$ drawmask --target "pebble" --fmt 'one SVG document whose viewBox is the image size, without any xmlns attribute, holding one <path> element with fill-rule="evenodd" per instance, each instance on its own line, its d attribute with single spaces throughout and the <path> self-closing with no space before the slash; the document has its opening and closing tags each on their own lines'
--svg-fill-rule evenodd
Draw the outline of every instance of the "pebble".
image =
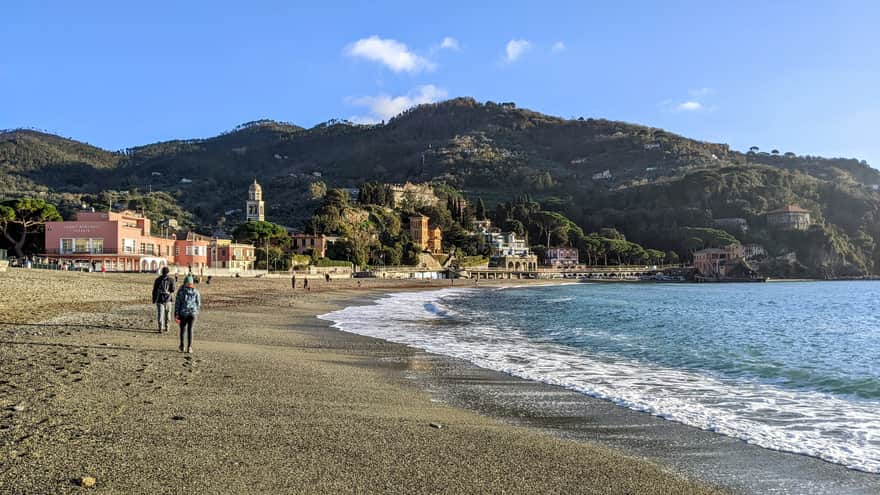
<svg viewBox="0 0 880 495">
<path fill-rule="evenodd" d="M 431 422 L 433 423 L 429 423 L 429 426 L 438 429 L 442 429 L 442 425 L 439 423 Z"/>
<path fill-rule="evenodd" d="M 16 412 L 21 412 L 25 410 L 26 409 L 24 405 L 17 404 L 12 406 L 11 409 L 12 410 Z"/>
<path fill-rule="evenodd" d="M 180 421 L 185 420 L 185 417 L 180 415 L 176 415 L 171 417 L 172 420 Z"/>
<path fill-rule="evenodd" d="M 96 480 L 94 477 L 88 476 L 84 476 L 78 479 L 78 484 L 83 487 L 88 488 L 92 487 L 96 484 Z"/>
</svg>

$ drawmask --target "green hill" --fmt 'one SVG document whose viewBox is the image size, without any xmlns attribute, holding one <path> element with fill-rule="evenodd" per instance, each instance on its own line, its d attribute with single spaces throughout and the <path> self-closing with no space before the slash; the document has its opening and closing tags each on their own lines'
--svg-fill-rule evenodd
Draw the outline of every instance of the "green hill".
<svg viewBox="0 0 880 495">
<path fill-rule="evenodd" d="M 0 198 L 38 194 L 71 208 L 105 190 L 119 191 L 120 202 L 149 190 L 163 192 L 164 210 L 172 212 L 171 201 L 194 215 L 193 222 L 205 225 L 239 222 L 238 212 L 224 218 L 224 212 L 242 207 L 247 186 L 256 177 L 264 186 L 268 220 L 295 227 L 303 224 L 318 205 L 310 193 L 310 184 L 321 180 L 331 187 L 357 187 L 366 180 L 384 182 L 437 181 L 461 190 L 470 198 L 482 197 L 489 207 L 527 193 L 547 208 L 564 213 L 587 230 L 614 226 L 633 240 L 663 249 L 672 247 L 664 234 L 683 226 L 711 226 L 715 218 L 744 217 L 753 229 L 740 240 L 757 240 L 776 248 L 778 255 L 795 248 L 796 240 L 774 239 L 763 223 L 765 211 L 794 203 L 810 210 L 819 227 L 823 251 L 803 250 L 797 257 L 812 267 L 834 265 L 833 274 L 873 272 L 876 239 L 880 241 L 880 194 L 871 187 L 880 183 L 880 173 L 863 162 L 847 159 L 798 156 L 793 153 L 737 152 L 727 145 L 693 140 L 651 127 L 599 119 L 564 119 L 514 107 L 512 103 L 478 102 L 468 97 L 418 106 L 381 125 L 359 125 L 332 120 L 309 129 L 272 121 L 254 121 L 212 138 L 163 142 L 112 152 L 48 134 L 22 130 L 0 132 Z"/>
</svg>

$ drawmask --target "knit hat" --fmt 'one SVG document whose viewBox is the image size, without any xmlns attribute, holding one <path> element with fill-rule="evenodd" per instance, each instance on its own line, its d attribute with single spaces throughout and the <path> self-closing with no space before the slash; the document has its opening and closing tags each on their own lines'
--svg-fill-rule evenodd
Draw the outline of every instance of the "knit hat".
<svg viewBox="0 0 880 495">
<path fill-rule="evenodd" d="M 194 284 L 194 279 L 192 275 L 190 274 L 188 275 L 186 275 L 184 279 L 184 285 L 190 285 Z"/>
</svg>

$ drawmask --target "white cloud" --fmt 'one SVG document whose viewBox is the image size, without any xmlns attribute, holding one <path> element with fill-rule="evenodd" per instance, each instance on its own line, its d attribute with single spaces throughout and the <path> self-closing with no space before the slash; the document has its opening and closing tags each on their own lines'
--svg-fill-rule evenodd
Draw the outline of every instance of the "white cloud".
<svg viewBox="0 0 880 495">
<path fill-rule="evenodd" d="M 560 53 L 566 50 L 567 48 L 564 42 L 560 41 L 557 41 L 552 45 L 551 50 L 552 53 Z"/>
<path fill-rule="evenodd" d="M 678 111 L 698 111 L 706 109 L 700 102 L 693 100 L 689 100 L 691 101 L 686 101 L 679 104 L 674 108 Z"/>
<path fill-rule="evenodd" d="M 363 58 L 383 64 L 395 72 L 408 72 L 413 73 L 436 68 L 436 64 L 410 51 L 406 45 L 393 39 L 383 39 L 374 35 L 367 38 L 360 39 L 346 47 L 346 53 L 351 56 Z"/>
<path fill-rule="evenodd" d="M 460 46 L 458 40 L 454 38 L 448 36 L 443 38 L 443 39 L 439 46 L 442 49 L 459 50 Z"/>
<path fill-rule="evenodd" d="M 448 93 L 442 88 L 430 84 L 419 87 L 405 95 L 393 97 L 388 95 L 366 96 L 348 99 L 353 105 L 365 107 L 370 111 L 370 116 L 354 117 L 350 120 L 360 123 L 376 123 L 381 120 L 387 120 L 416 105 L 435 102 L 447 97 Z"/>
<path fill-rule="evenodd" d="M 511 63 L 515 62 L 518 59 L 526 52 L 531 49 L 532 45 L 529 41 L 522 39 L 515 40 L 510 40 L 506 46 L 506 62 Z"/>
</svg>

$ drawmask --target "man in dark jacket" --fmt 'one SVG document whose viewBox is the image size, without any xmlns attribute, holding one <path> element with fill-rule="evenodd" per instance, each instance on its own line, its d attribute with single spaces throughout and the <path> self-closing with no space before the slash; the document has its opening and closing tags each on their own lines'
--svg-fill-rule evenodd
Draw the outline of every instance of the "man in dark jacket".
<svg viewBox="0 0 880 495">
<path fill-rule="evenodd" d="M 173 308 L 173 295 L 175 291 L 175 283 L 173 278 L 168 275 L 169 271 L 168 267 L 163 267 L 160 276 L 154 282 L 152 294 L 152 302 L 157 306 L 157 316 L 159 333 L 168 332 Z"/>
</svg>

